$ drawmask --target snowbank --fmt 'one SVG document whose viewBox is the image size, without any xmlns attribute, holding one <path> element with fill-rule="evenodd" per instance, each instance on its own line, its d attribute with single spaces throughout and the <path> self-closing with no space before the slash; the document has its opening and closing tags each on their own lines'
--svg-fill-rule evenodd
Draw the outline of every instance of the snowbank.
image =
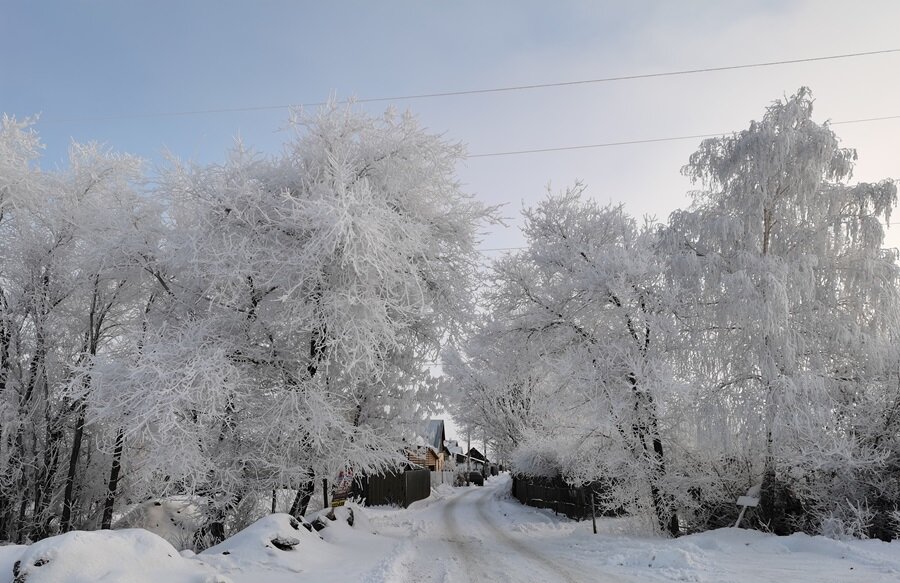
<svg viewBox="0 0 900 583">
<path fill-rule="evenodd" d="M 287 514 L 274 514 L 262 518 L 245 529 L 239 532 L 221 543 L 202 552 L 201 556 L 217 555 L 264 556 L 268 557 L 281 556 L 278 552 L 299 551 L 312 548 L 321 543 L 321 539 L 314 531 L 311 525 L 305 521 L 299 521 Z"/>
<path fill-rule="evenodd" d="M 318 511 L 310 521 L 297 521 L 284 513 L 267 516 L 220 544 L 197 555 L 196 559 L 214 567 L 229 577 L 233 583 L 297 583 L 303 581 L 329 582 L 362 581 L 370 579 L 370 575 L 397 544 L 396 540 L 375 535 L 364 510 L 353 504 L 342 507 Z M 330 512 L 334 519 L 327 518 Z"/>
<path fill-rule="evenodd" d="M 30 546 L 14 545 L 0 546 L 0 583 L 257 583 L 264 580 L 268 583 L 296 582 L 301 572 L 318 581 L 360 581 L 389 554 L 396 541 L 375 536 L 364 511 L 355 505 L 334 509 L 333 520 L 325 517 L 327 511 L 319 512 L 320 532 L 308 521 L 297 520 L 284 513 L 266 516 L 223 542 L 197 555 L 189 551 L 180 551 L 160 536 L 143 529 L 130 529 L 85 532 L 77 531 L 45 539 Z M 146 516 L 167 517 L 170 509 L 150 504 Z"/>
<path fill-rule="evenodd" d="M 8 580 L 11 576 L 15 562 L 19 560 L 21 556 L 28 547 L 24 545 L 2 545 L 0 548 L 0 581 L 4 582 Z"/>
<path fill-rule="evenodd" d="M 16 583 L 125 583 L 158 583 L 162 581 L 174 583 L 231 583 L 230 579 L 219 574 L 211 567 L 200 562 L 183 558 L 173 546 L 159 536 L 142 529 L 126 529 L 113 531 L 72 532 L 42 540 L 25 549 L 7 576 L 13 576 Z"/>
<path fill-rule="evenodd" d="M 217 571 L 229 574 L 235 582 L 254 580 L 252 574 L 271 573 L 272 577 L 266 581 L 277 581 L 279 576 L 287 580 L 293 574 L 302 572 L 322 558 L 334 555 L 334 551 L 322 540 L 309 523 L 299 521 L 286 514 L 274 514 L 263 518 L 223 542 L 196 555 L 196 560 L 215 567 Z"/>
</svg>

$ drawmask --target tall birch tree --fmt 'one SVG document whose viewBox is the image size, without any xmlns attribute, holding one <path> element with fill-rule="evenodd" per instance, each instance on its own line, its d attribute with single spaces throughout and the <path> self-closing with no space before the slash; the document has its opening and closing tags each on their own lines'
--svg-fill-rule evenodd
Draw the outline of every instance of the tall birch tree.
<svg viewBox="0 0 900 583">
<path fill-rule="evenodd" d="M 896 331 L 896 256 L 883 248 L 883 222 L 888 221 L 897 197 L 893 182 L 848 185 L 857 152 L 841 147 L 830 126 L 812 120 L 813 100 L 810 91 L 803 87 L 793 96 L 769 105 L 762 119 L 733 135 L 705 140 L 683 172 L 701 186 L 690 209 L 672 214 L 670 236 L 671 274 L 688 300 L 679 315 L 691 351 L 681 361 L 683 374 L 701 386 L 702 417 L 696 420 L 699 444 L 718 444 L 726 450 L 750 452 L 762 484 L 761 521 L 779 532 L 791 528 L 782 519 L 792 498 L 803 497 L 804 472 L 830 455 L 848 465 L 878 462 L 879 452 L 859 446 L 845 419 L 856 395 L 866 391 L 866 384 L 882 379 L 888 366 L 886 349 Z"/>
</svg>

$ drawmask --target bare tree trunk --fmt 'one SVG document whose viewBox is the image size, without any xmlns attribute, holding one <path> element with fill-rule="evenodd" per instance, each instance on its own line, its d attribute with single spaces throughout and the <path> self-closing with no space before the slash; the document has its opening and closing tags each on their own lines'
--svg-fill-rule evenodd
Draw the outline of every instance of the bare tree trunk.
<svg viewBox="0 0 900 583">
<path fill-rule="evenodd" d="M 27 481 L 23 476 L 22 485 L 23 486 L 19 501 L 19 506 L 15 532 L 16 534 L 16 541 L 20 543 L 24 543 L 25 539 L 24 535 L 26 511 L 27 512 L 28 499 L 25 488 Z"/>
<path fill-rule="evenodd" d="M 7 304 L 4 292 L 0 288 L 0 398 L 6 393 L 8 386 L 8 379 L 11 371 L 10 344 L 12 339 L 11 330 L 7 315 Z M 0 491 L 0 539 L 9 540 L 12 534 L 11 530 L 13 522 L 13 501 L 11 497 L 12 492 L 6 491 Z M 8 483 L 11 478 L 10 472 L 13 468 L 8 465 L 3 471 L 4 483 Z M 13 442 L 0 434 L 0 438 L 7 439 L 6 445 L 12 448 Z"/>
<path fill-rule="evenodd" d="M 314 483 L 315 475 L 310 471 L 308 471 L 301 482 L 298 490 L 290 509 L 290 514 L 298 519 L 306 513 L 310 501 L 314 490 Z M 309 350 L 309 362 L 307 368 L 308 375 L 312 379 L 317 373 L 318 369 L 318 365 L 324 351 L 327 332 L 324 327 L 316 328 L 311 332 Z"/>
<path fill-rule="evenodd" d="M 87 405 L 82 398 L 78 405 L 78 412 L 73 436 L 73 440 L 67 475 L 63 501 L 63 508 L 60 523 L 61 532 L 68 532 L 71 528 L 72 505 L 78 458 L 79 458 L 83 437 Z"/>
<path fill-rule="evenodd" d="M 657 515 L 660 522 L 661 527 L 674 537 L 680 536 L 680 526 L 677 514 L 675 510 L 673 502 L 670 497 L 662 495 L 659 491 L 658 487 L 654 485 L 655 495 L 657 499 L 655 503 L 658 509 L 664 509 L 669 515 L 666 521 L 665 512 L 657 511 Z M 657 464 L 656 475 L 657 480 L 665 475 L 665 469 L 664 454 L 662 442 L 656 427 L 657 423 L 655 417 L 652 422 L 654 434 L 653 437 L 653 448 Z"/>
<path fill-rule="evenodd" d="M 77 413 L 63 502 L 63 511 L 60 523 L 62 532 L 67 532 L 71 527 L 71 516 L 76 474 L 83 438 L 87 408 L 86 396 L 90 385 L 90 378 L 87 374 L 83 380 L 84 395 L 79 400 L 77 404 Z M 112 301 L 100 305 L 100 280 L 99 275 L 94 275 L 94 286 L 90 310 L 88 314 L 88 328 L 85 334 L 83 348 L 83 354 L 89 358 L 96 356 L 102 332 L 103 322 L 113 303 Z"/>
<path fill-rule="evenodd" d="M 663 444 L 660 434 L 652 396 L 648 394 L 640 392 L 637 387 L 637 380 L 633 375 L 629 375 L 635 397 L 635 414 L 637 418 L 632 428 L 634 434 L 647 454 L 652 456 L 652 465 L 650 483 L 651 497 L 658 523 L 661 529 L 674 537 L 680 536 L 680 527 L 673 500 L 662 492 L 658 484 L 665 476 L 665 460 Z M 652 455 L 648 446 L 648 439 L 651 443 Z"/>
<path fill-rule="evenodd" d="M 290 509 L 289 514 L 298 519 L 303 516 L 306 512 L 314 491 L 314 479 L 312 475 L 308 474 L 307 479 L 301 483 Z"/>
<path fill-rule="evenodd" d="M 20 497 L 15 529 L 16 541 L 23 542 L 26 535 L 26 520 L 29 503 L 28 491 L 30 485 L 34 485 L 37 491 L 39 482 L 38 467 L 37 438 L 33 436 L 30 454 L 27 450 L 25 436 L 26 428 L 36 431 L 34 412 L 36 410 L 35 395 L 39 393 L 45 365 L 46 347 L 39 316 L 37 311 L 32 311 L 32 317 L 35 321 L 35 350 L 28 367 L 28 378 L 18 403 L 18 417 L 20 421 L 16 429 L 13 459 L 13 471 L 20 469 L 19 484 Z M 29 481 L 29 467 L 32 475 Z M 37 497 L 35 492 L 34 502 Z"/>
<path fill-rule="evenodd" d="M 101 529 L 110 529 L 117 491 L 124 445 L 124 428 L 120 427 L 117 431 L 112 463 L 108 483 L 106 496 L 104 502 L 104 507 L 101 524 Z"/>
<path fill-rule="evenodd" d="M 44 456 L 44 461 L 39 482 L 35 485 L 36 489 L 31 539 L 36 540 L 52 535 L 51 529 L 52 515 L 48 515 L 47 510 L 53 495 L 53 488 L 59 465 L 60 451 L 62 447 L 63 433 L 60 419 L 47 419 L 47 432 Z"/>
<path fill-rule="evenodd" d="M 124 450 L 125 436 L 125 428 L 120 426 L 117 430 L 111 466 L 104 503 L 101 521 L 101 529 L 111 529 L 112 519 L 114 510 L 121 470 L 121 462 Z M 144 315 L 141 324 L 142 333 L 137 345 L 138 353 L 143 354 L 144 338 L 147 334 L 148 316 L 157 296 L 151 292 L 144 309 Z"/>
</svg>

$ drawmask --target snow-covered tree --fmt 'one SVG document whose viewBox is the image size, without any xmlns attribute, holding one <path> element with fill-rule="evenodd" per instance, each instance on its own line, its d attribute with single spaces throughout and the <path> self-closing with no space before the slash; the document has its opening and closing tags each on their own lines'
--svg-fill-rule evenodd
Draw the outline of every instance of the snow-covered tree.
<svg viewBox="0 0 900 583">
<path fill-rule="evenodd" d="M 0 353 L 0 390 L 4 402 L 2 484 L 0 488 L 0 520 L 5 536 L 12 539 L 37 538 L 80 522 L 103 494 L 87 488 L 84 464 L 99 457 L 83 450 L 82 442 L 95 436 L 85 423 L 90 361 L 113 344 L 130 317 L 134 301 L 140 294 L 140 271 L 133 266 L 134 241 L 143 241 L 156 215 L 153 205 L 139 196 L 134 184 L 140 176 L 140 162 L 130 157 L 112 154 L 95 145 L 72 145 L 66 170 L 45 172 L 35 165 L 40 144 L 28 125 L 5 118 L 0 135 L 3 165 L 0 169 L 0 249 L 0 298 L 2 327 Z"/>
<path fill-rule="evenodd" d="M 489 431 L 492 416 L 502 423 L 492 429 L 498 441 L 518 447 L 512 452 L 514 469 L 527 474 L 558 473 L 573 484 L 604 480 L 611 484 L 609 506 L 651 510 L 662 528 L 675 535 L 679 530 L 675 510 L 666 488 L 665 447 L 661 428 L 659 400 L 667 395 L 673 384 L 666 360 L 672 320 L 667 291 L 663 288 L 662 265 L 654 253 L 654 226 L 640 226 L 619 207 L 601 207 L 585 196 L 580 186 L 551 197 L 524 213 L 528 249 L 499 260 L 493 266 L 496 282 L 487 294 L 493 318 L 503 324 L 490 323 L 472 349 L 484 348 L 488 337 L 506 335 L 503 343 L 516 346 L 497 356 L 491 349 L 472 353 L 466 366 L 451 363 L 452 380 L 473 393 L 462 396 L 461 403 L 478 408 Z M 496 361 L 517 351 L 526 362 L 519 361 L 509 375 L 506 370 L 516 360 Z M 523 414 L 519 427 L 508 419 L 518 411 Z M 493 383 L 492 393 L 475 391 Z M 491 361 L 490 374 L 483 372 Z"/>
<path fill-rule="evenodd" d="M 124 370 L 112 365 L 97 410 L 130 411 L 138 420 L 127 425 L 128 437 L 154 453 L 143 464 L 155 488 L 189 488 L 212 500 L 217 523 L 247 499 L 287 486 L 298 490 L 291 512 L 303 514 L 317 478 L 331 478 L 342 469 L 376 472 L 399 463 L 402 443 L 433 405 L 433 383 L 426 364 L 436 359 L 443 344 L 454 337 L 471 306 L 475 260 L 476 229 L 490 211 L 460 191 L 452 173 L 463 149 L 423 130 L 410 115 L 371 118 L 350 107 L 329 106 L 313 116 L 301 115 L 295 119 L 295 137 L 280 156 L 265 159 L 238 144 L 224 164 L 199 167 L 176 165 L 163 176 L 159 193 L 169 201 L 172 232 L 152 269 L 164 289 L 159 301 L 165 312 L 142 335 L 139 357 Z"/>
<path fill-rule="evenodd" d="M 696 413 L 689 438 L 695 447 L 719 450 L 722 459 L 747 458 L 753 479 L 763 483 L 760 519 L 776 531 L 791 528 L 780 520 L 791 497 L 810 505 L 835 503 L 822 492 L 838 473 L 883 462 L 882 452 L 859 440 L 857 403 L 897 365 L 890 348 L 897 329 L 897 268 L 894 254 L 883 249 L 883 228 L 897 199 L 893 183 L 847 185 L 857 153 L 841 147 L 830 126 L 812 121 L 812 94 L 805 88 L 788 99 L 771 104 L 762 119 L 738 134 L 705 140 L 683 171 L 704 188 L 695 193 L 692 208 L 672 214 L 669 236 L 670 276 L 685 298 L 677 315 L 690 350 L 679 359 L 681 373 L 699 389 L 690 401 Z"/>
</svg>

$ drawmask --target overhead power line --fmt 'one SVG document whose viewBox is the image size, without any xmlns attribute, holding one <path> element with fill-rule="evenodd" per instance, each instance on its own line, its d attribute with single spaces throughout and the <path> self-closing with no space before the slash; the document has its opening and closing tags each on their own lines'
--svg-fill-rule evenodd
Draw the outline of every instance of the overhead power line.
<svg viewBox="0 0 900 583">
<path fill-rule="evenodd" d="M 556 82 L 552 82 L 473 89 L 363 98 L 336 101 L 338 103 L 368 103 L 477 95 L 605 83 L 678 76 L 746 69 L 770 67 L 813 62 L 854 58 L 895 53 L 900 53 L 900 48 L 803 58 L 751 63 L 713 67 L 697 68 L 651 73 L 635 74 Z M 208 114 L 233 113 L 288 109 L 292 107 L 320 107 L 329 102 L 320 101 L 297 104 L 281 104 L 209 109 L 89 116 L 56 119 L 44 123 L 69 123 L 89 121 L 104 121 L 188 116 Z"/>
<path fill-rule="evenodd" d="M 701 139 L 720 136 L 727 135 L 727 131 L 722 133 L 700 134 L 693 135 L 631 140 L 590 144 L 517 150 L 483 153 L 469 154 L 467 158 L 481 158 L 540 153 L 587 149 L 643 144 L 674 141 L 693 139 Z"/>
<path fill-rule="evenodd" d="M 720 132 L 714 133 L 630 140 L 600 143 L 516 150 L 469 154 L 467 158 L 482 158 L 508 156 L 539 153 L 579 150 L 665 142 L 718 137 L 728 135 L 735 132 Z M 830 122 L 830 125 L 841 125 L 900 119 L 900 115 L 885 116 Z"/>
</svg>

